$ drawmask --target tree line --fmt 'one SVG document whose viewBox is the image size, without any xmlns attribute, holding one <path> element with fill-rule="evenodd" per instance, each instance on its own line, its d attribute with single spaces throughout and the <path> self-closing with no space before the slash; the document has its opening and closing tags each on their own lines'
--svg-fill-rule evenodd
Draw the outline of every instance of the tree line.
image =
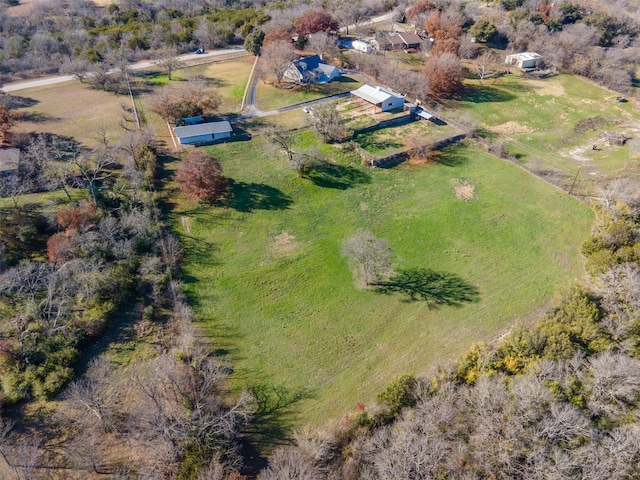
<svg viewBox="0 0 640 480">
<path fill-rule="evenodd" d="M 155 186 L 159 171 L 159 151 L 149 130 L 126 133 L 116 145 L 104 140 L 94 149 L 54 135 L 34 135 L 27 149 L 29 170 L 3 179 L 3 192 L 12 194 L 15 201 L 4 206 L 0 220 L 0 396 L 4 416 L 0 421 L 0 468 L 3 478 L 45 478 L 53 467 L 75 478 L 93 474 L 122 478 L 138 475 L 162 478 L 220 479 L 239 474 L 238 431 L 251 416 L 252 400 L 247 394 L 229 395 L 224 384 L 231 367 L 212 352 L 193 325 L 193 313 L 184 294 L 178 271 L 182 248 L 163 220 Z M 63 194 L 56 205 L 24 205 L 20 192 L 58 189 Z M 119 363 L 102 343 L 114 340 L 141 346 L 127 362 Z M 27 406 L 36 402 L 50 406 L 46 418 L 29 415 Z"/>
</svg>

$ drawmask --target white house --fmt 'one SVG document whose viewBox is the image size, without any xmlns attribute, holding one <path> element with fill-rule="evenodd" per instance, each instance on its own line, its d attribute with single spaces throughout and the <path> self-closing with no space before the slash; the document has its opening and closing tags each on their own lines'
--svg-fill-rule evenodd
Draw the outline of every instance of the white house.
<svg viewBox="0 0 640 480">
<path fill-rule="evenodd" d="M 373 49 L 371 45 L 368 43 L 364 41 L 359 40 L 355 40 L 352 42 L 352 46 L 354 50 L 359 51 L 365 53 L 371 53 Z"/>
<path fill-rule="evenodd" d="M 364 85 L 359 88 L 350 92 L 351 94 L 364 100 L 374 105 L 375 108 L 380 108 L 381 113 L 382 112 L 388 111 L 404 107 L 404 96 L 392 91 L 379 86 Z"/>
<path fill-rule="evenodd" d="M 203 143 L 207 143 L 226 138 L 230 138 L 233 130 L 229 122 L 227 121 L 221 121 L 217 122 L 211 122 L 185 126 L 175 127 L 174 132 L 180 144 L 183 145 Z"/>
<path fill-rule="evenodd" d="M 505 63 L 512 66 L 516 66 L 522 69 L 532 69 L 539 68 L 542 64 L 542 57 L 540 54 L 533 52 L 521 52 L 523 53 L 512 54 L 506 56 Z"/>
<path fill-rule="evenodd" d="M 324 83 L 329 82 L 341 76 L 340 70 L 336 67 L 323 63 L 318 54 L 313 56 L 305 57 L 293 62 L 283 74 L 283 78 L 299 83 Z"/>
</svg>

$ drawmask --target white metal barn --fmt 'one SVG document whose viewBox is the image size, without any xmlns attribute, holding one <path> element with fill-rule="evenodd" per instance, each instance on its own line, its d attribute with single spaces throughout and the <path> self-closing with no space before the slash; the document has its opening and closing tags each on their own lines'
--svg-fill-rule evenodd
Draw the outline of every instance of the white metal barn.
<svg viewBox="0 0 640 480">
<path fill-rule="evenodd" d="M 377 107 L 379 107 L 381 112 L 388 111 L 404 107 L 404 96 L 395 92 L 391 91 L 379 86 L 363 85 L 363 86 L 350 92 L 353 95 L 363 99 Z"/>
<path fill-rule="evenodd" d="M 228 121 L 221 121 L 217 122 L 213 122 L 177 127 L 174 130 L 176 136 L 180 144 L 184 145 L 211 142 L 217 140 L 231 137 L 232 127 Z"/>
<path fill-rule="evenodd" d="M 521 52 L 523 53 L 512 54 L 506 56 L 505 63 L 509 65 L 514 65 L 522 69 L 532 69 L 540 67 L 542 63 L 542 57 L 540 54 L 533 52 Z"/>
</svg>

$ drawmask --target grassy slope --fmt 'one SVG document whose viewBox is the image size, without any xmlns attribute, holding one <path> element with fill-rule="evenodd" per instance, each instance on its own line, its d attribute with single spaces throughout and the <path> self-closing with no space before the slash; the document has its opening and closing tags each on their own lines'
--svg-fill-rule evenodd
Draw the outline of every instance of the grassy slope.
<svg viewBox="0 0 640 480">
<path fill-rule="evenodd" d="M 372 182 L 343 190 L 324 188 L 297 179 L 278 157 L 255 154 L 263 149 L 259 137 L 250 142 L 212 147 L 211 151 L 220 158 L 227 174 L 237 181 L 272 187 L 293 201 L 285 209 L 272 190 L 272 208 L 257 208 L 250 212 L 218 208 L 176 210 L 176 225 L 182 225 L 188 251 L 184 274 L 200 318 L 219 350 L 229 352 L 235 368 L 236 386 L 256 385 L 283 386 L 288 392 L 307 397 L 295 408 L 302 416 L 293 424 L 320 423 L 353 407 L 356 401 L 368 401 L 397 374 L 421 371 L 460 354 L 474 341 L 488 340 L 525 315 L 545 305 L 555 287 L 583 275 L 577 244 L 586 237 L 592 217 L 587 208 L 510 164 L 495 159 L 472 147 L 455 148 L 447 154 L 447 165 L 366 171 Z M 368 228 L 391 242 L 396 268 L 426 268 L 458 275 L 481 290 L 481 301 L 458 308 L 451 307 L 429 310 L 425 305 L 356 289 L 346 263 L 340 254 L 340 244 L 359 228 Z M 466 203 L 453 196 L 451 178 L 463 178 L 477 186 L 477 199 Z M 284 232 L 294 237 L 286 247 L 275 247 L 274 237 Z"/>
<path fill-rule="evenodd" d="M 637 137 L 640 130 L 640 124 L 631 102 L 619 103 L 615 101 L 615 94 L 581 78 L 568 75 L 560 75 L 543 80 L 528 80 L 516 75 L 510 75 L 493 83 L 487 83 L 480 89 L 475 82 L 471 82 L 469 94 L 462 101 L 450 103 L 472 113 L 484 129 L 505 135 L 510 141 L 510 152 L 519 156 L 524 164 L 533 166 L 537 171 L 549 168 L 564 171 L 571 179 L 580 165 L 592 175 L 606 175 L 636 173 L 640 172 L 640 157 L 628 147 L 606 146 L 601 139 L 600 131 L 577 134 L 573 128 L 579 120 L 598 115 L 615 121 L 600 130 L 615 132 L 625 132 L 632 137 Z M 592 151 L 591 144 L 597 144 L 602 150 Z"/>
</svg>

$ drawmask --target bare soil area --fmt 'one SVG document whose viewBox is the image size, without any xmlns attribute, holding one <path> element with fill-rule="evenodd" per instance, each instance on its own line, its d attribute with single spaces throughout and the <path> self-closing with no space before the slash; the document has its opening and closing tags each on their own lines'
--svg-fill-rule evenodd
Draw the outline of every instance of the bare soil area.
<svg viewBox="0 0 640 480">
<path fill-rule="evenodd" d="M 476 195 L 475 191 L 477 187 L 466 180 L 457 178 L 454 178 L 450 180 L 454 187 L 454 195 L 459 199 L 464 201 L 468 201 L 476 199 Z"/>
</svg>

